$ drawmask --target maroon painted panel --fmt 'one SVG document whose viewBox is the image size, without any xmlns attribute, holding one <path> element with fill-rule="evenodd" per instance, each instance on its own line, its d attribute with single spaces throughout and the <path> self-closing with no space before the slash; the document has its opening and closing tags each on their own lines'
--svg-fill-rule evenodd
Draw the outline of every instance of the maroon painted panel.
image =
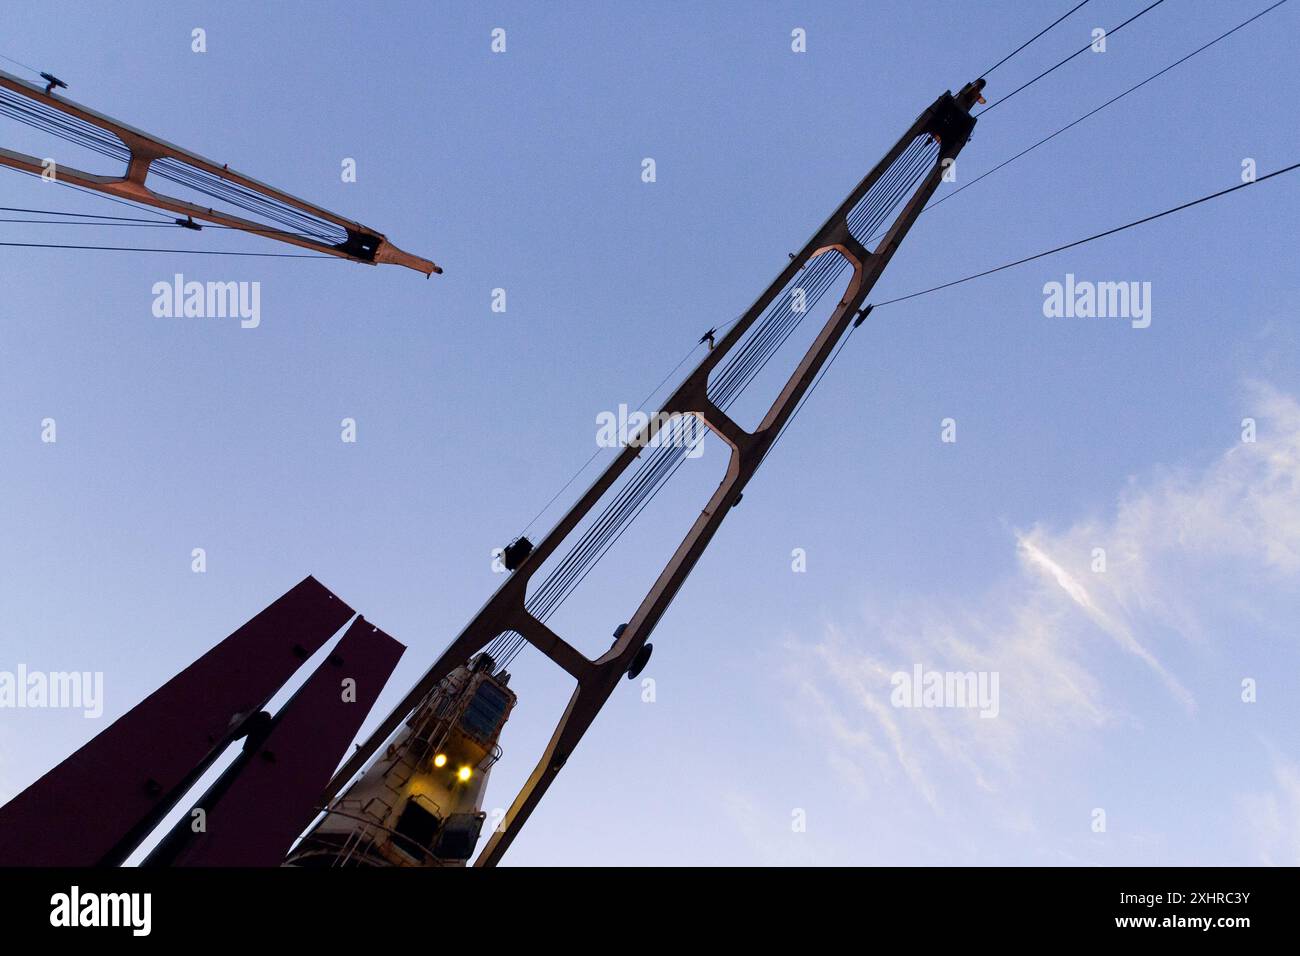
<svg viewBox="0 0 1300 956">
<path fill-rule="evenodd" d="M 207 763 L 225 747 L 242 719 L 260 710 L 283 683 L 355 613 L 310 575 L 13 799 L 0 809 L 0 866 L 82 866 L 120 863 L 192 783 Z"/>
<path fill-rule="evenodd" d="M 176 866 L 279 866 L 292 843 L 314 818 L 321 794 L 406 647 L 359 617 L 327 658 L 276 716 L 274 726 L 263 742 L 240 757 L 241 766 L 231 767 L 231 779 L 221 781 L 198 803 L 206 812 L 206 832 L 193 834 L 187 815 L 174 832 L 184 846 L 167 861 Z M 344 679 L 354 680 L 354 700 L 344 700 Z"/>
</svg>

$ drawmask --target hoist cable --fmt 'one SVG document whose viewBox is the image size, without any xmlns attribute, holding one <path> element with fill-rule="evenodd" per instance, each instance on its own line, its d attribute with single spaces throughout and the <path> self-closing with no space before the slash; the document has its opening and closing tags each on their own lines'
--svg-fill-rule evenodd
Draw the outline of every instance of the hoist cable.
<svg viewBox="0 0 1300 956">
<path fill-rule="evenodd" d="M 1033 36 L 981 74 L 982 77 L 986 77 L 1003 64 L 1019 53 L 1086 4 L 1090 0 L 1082 0 L 1078 4 Z"/>
<path fill-rule="evenodd" d="M 975 115 L 982 116 L 989 111 L 1050 74 L 1083 53 L 1093 48 L 1093 41 L 1063 59 L 1028 81 L 992 103 Z M 1107 38 L 1113 35 L 1151 10 L 1162 4 L 1165 0 L 1153 0 L 1155 1 L 1105 34 Z"/>
<path fill-rule="evenodd" d="M 923 296 L 1008 269 L 1136 227 L 1265 181 L 1300 168 L 1300 162 L 1256 178 L 1178 205 L 1162 211 L 1086 237 L 986 270 L 929 288 L 874 304 L 878 308 Z"/>
</svg>

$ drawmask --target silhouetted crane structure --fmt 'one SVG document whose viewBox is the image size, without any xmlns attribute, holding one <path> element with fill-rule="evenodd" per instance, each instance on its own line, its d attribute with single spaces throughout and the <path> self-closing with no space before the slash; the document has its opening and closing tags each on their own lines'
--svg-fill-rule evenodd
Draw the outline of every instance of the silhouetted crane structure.
<svg viewBox="0 0 1300 956">
<path fill-rule="evenodd" d="M 703 358 L 536 546 L 523 534 L 503 549 L 500 560 L 509 577 L 382 722 L 330 778 L 405 648 L 309 576 L 0 808 L 0 861 L 13 865 L 119 865 L 138 849 L 234 741 L 244 750 L 194 804 L 190 814 L 218 824 L 201 829 L 182 818 L 145 859 L 146 865 L 455 866 L 468 863 L 480 838 L 487 778 L 501 755 L 500 737 L 517 701 L 506 667 L 530 645 L 574 679 L 577 685 L 540 759 L 478 856 L 479 867 L 498 863 L 623 677 L 639 676 L 653 648 L 648 640 L 728 513 L 856 328 L 876 309 L 937 292 L 1119 233 L 1299 170 L 1298 162 L 1100 232 L 906 295 L 867 305 L 868 295 L 968 140 L 979 116 L 1087 52 L 1084 45 L 973 116 L 985 79 L 941 95 L 924 111 L 743 314 L 702 334 Z M 46 72 L 41 87 L 0 72 L 0 114 L 122 163 L 121 175 L 97 175 L 0 148 L 0 164 L 148 210 L 169 228 L 201 229 L 200 222 L 265 236 L 321 254 L 372 264 L 395 263 L 429 274 L 440 268 L 393 247 L 381 234 L 61 98 L 64 81 Z M 546 623 L 710 432 L 730 449 L 726 473 L 605 654 L 589 659 Z M 841 296 L 752 431 L 741 426 L 730 409 L 828 291 L 839 288 Z M 947 195 L 951 197 L 1218 43 L 1287 2 L 1278 0 Z M 266 708 L 304 663 L 341 632 L 317 668 L 273 715 Z M 219 201 L 221 210 L 154 192 L 154 176 Z M 987 76 L 1089 2 L 1082 0 L 983 73 Z M 1164 3 L 1154 0 L 1109 31 L 1110 36 Z M 39 210 L 14 210 L 118 222 L 119 218 Z M 96 794 L 97 812 L 85 812 L 86 794 Z M 144 249 L 49 244 L 57 248 Z"/>
<path fill-rule="evenodd" d="M 982 78 L 935 100 L 855 188 L 742 316 L 717 340 L 701 362 L 552 529 L 533 546 L 525 538 L 512 543 L 508 565 L 514 572 L 338 772 L 324 795 L 327 802 L 339 798 L 358 771 L 394 759 L 383 747 L 404 722 L 415 725 L 453 672 L 485 652 L 500 669 L 526 644 L 534 647 L 575 679 L 577 686 L 540 760 L 475 862 L 494 866 L 504 854 L 624 675 L 635 676 L 644 665 L 651 647 L 647 640 L 850 325 L 867 317 L 866 298 L 975 127 L 971 111 L 984 85 Z M 642 458 L 662 428 L 673 428 L 678 439 L 690 418 L 701 421 L 731 449 L 726 475 L 608 651 L 593 661 L 546 625 L 545 618 L 580 579 L 581 568 L 598 557 L 685 453 L 678 440 L 665 441 Z M 845 267 L 852 270 L 846 291 L 757 427 L 748 432 L 726 413 L 726 407 L 789 334 L 807 308 Z M 528 596 L 528 584 L 540 567 L 572 536 L 579 539 L 533 597 Z M 630 482 L 598 513 L 600 503 L 630 469 Z M 881 227 L 886 230 L 874 249 L 866 246 Z M 593 515 L 582 535 L 574 532 Z"/>
</svg>

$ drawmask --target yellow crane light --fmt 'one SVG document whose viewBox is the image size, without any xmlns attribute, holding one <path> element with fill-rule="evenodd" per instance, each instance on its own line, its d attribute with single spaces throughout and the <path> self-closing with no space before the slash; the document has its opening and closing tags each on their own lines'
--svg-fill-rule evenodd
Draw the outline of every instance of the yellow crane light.
<svg viewBox="0 0 1300 956">
<path fill-rule="evenodd" d="M 447 764 L 447 755 L 440 753 L 433 758 L 433 763 L 436 768 L 441 768 Z"/>
<path fill-rule="evenodd" d="M 458 779 L 462 782 L 466 782 L 472 777 L 472 769 L 468 766 L 461 766 L 458 771 L 457 774 Z"/>
</svg>

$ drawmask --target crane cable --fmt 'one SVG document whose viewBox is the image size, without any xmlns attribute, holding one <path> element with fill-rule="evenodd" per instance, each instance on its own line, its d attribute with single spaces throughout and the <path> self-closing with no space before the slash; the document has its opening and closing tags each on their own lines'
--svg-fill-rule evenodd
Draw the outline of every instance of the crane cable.
<svg viewBox="0 0 1300 956">
<path fill-rule="evenodd" d="M 151 247 L 130 247 L 76 244 L 5 242 L 0 245 L 13 247 L 104 251 L 149 252 L 173 254 L 218 255 L 224 254 L 251 257 L 298 258 L 307 259 L 335 259 L 333 256 L 317 254 L 266 253 L 216 250 L 174 249 Z M 178 219 L 164 215 L 151 208 L 81 187 L 76 184 L 55 180 L 62 186 L 142 212 L 159 217 L 157 225 L 184 228 Z M 113 217 L 101 214 L 46 210 L 30 210 L 25 207 L 0 207 L 7 210 L 32 212 L 49 215 L 130 221 L 144 223 L 143 219 L 129 220 L 125 217 Z M 272 235 L 296 235 L 280 230 L 237 227 L 205 222 L 201 229 L 215 229 Z M 40 174 L 19 170 L 11 170 L 35 178 L 41 178 Z M 114 225 L 114 222 L 105 222 L 101 225 Z"/>
<path fill-rule="evenodd" d="M 966 183 L 927 204 L 921 212 L 929 211 L 1029 153 L 1163 75 L 1287 2 L 1287 0 L 1278 0 L 1270 6 L 1262 10 L 1124 91 L 1003 161 Z M 882 234 L 874 237 L 871 241 L 881 238 Z"/>
<path fill-rule="evenodd" d="M 3 59 L 28 71 L 40 77 L 40 71 L 20 61 L 6 55 L 0 53 L 0 59 Z"/>
<path fill-rule="evenodd" d="M 1280 175 L 1300 169 L 1300 162 L 1257 178 L 1120 226 L 1049 250 L 935 287 L 885 301 L 872 306 L 873 310 L 889 305 L 919 297 L 1023 264 L 1149 222 Z M 835 362 L 857 326 L 853 324 L 848 331 L 765 453 L 760 462 L 773 450 Z"/>
<path fill-rule="evenodd" d="M 1090 0 L 1083 0 L 1068 11 L 996 63 L 981 74 L 982 77 L 986 77 L 999 67 L 1015 56 L 1087 3 Z"/>
<path fill-rule="evenodd" d="M 1075 58 L 1093 47 L 1093 42 L 1090 43 L 1066 57 L 1028 81 L 992 103 L 974 116 L 981 116 L 989 111 L 1045 77 Z M 1105 34 L 1108 37 L 1113 35 L 1151 10 L 1162 4 L 1165 0 L 1153 0 L 1155 1 Z"/>
<path fill-rule="evenodd" d="M 541 604 L 547 616 L 564 600 L 622 535 L 630 524 L 644 509 L 685 459 L 683 453 L 670 460 L 669 449 L 659 449 L 665 453 L 654 459 L 642 484 L 635 486 L 625 500 L 616 503 L 611 519 L 592 539 L 585 554 L 575 549 L 576 559 L 572 567 L 559 569 L 543 584 L 545 599 Z M 1240 184 L 1103 232 L 936 287 L 885 301 L 876 306 L 893 304 L 927 294 L 1047 256 L 1154 220 L 1300 167 L 1296 164 L 1268 174 L 1253 181 Z M 768 449 L 768 454 L 805 406 L 846 345 L 852 333 L 852 326 L 794 410 Z M 761 362 L 769 340 L 765 341 L 746 357 L 743 349 L 731 371 L 734 381 L 744 381 L 744 370 Z M 526 643 L 522 636 L 508 632 L 499 639 L 504 642 L 497 647 L 505 650 L 502 667 L 512 661 Z M 1284 2 L 1280 1 L 1144 81 L 1148 82 Z M 1163 1 L 1159 0 L 1120 25 L 1124 26 Z M 913 142 L 900 158 L 907 161 L 915 147 Z"/>
<path fill-rule="evenodd" d="M 339 246 L 348 241 L 348 230 L 342 226 L 299 209 L 282 200 L 268 196 L 172 157 L 162 157 L 150 163 L 150 173 L 282 227 L 287 231 L 300 234 L 324 245 Z M 123 163 L 131 160 L 131 150 L 118 136 L 93 124 L 44 103 L 36 101 L 5 88 L 0 88 L 0 116 L 6 116 L 32 128 Z"/>
<path fill-rule="evenodd" d="M 528 532 L 537 521 L 564 492 L 590 465 L 601 453 L 602 449 L 597 449 L 560 488 L 542 507 L 524 527 L 524 533 Z M 654 397 L 668 380 L 674 375 L 699 348 L 702 342 L 694 346 L 677 362 L 650 392 L 638 407 L 644 408 L 649 406 L 650 399 Z M 874 215 L 866 197 L 850 215 L 850 219 L 853 223 L 855 232 L 862 232 L 862 224 L 866 221 L 867 216 Z M 901 174 L 902 165 L 892 165 L 888 172 L 883 178 L 883 189 L 892 189 L 893 185 Z M 718 384 L 720 388 L 724 388 L 723 377 L 731 381 L 733 363 L 729 363 L 720 374 Z M 724 334 L 742 318 L 738 316 L 714 331 L 715 334 Z M 753 348 L 756 337 L 750 337 L 742 348 L 741 356 L 753 354 Z M 929 137 L 918 137 L 918 140 L 909 146 L 900 159 L 906 159 L 915 149 L 918 141 Z M 892 201 L 897 205 L 897 194 Z M 870 228 L 865 231 L 870 234 Z"/>
<path fill-rule="evenodd" d="M 569 555 L 569 563 L 558 568 L 531 603 L 544 615 L 549 614 L 622 533 L 631 519 L 640 512 L 685 457 L 676 442 L 658 448 L 637 477 L 606 510 L 603 519 Z M 807 300 L 814 301 L 820 297 L 833 273 L 838 273 L 847 262 L 836 255 L 818 259 L 812 270 L 812 282 L 806 277 L 803 282 L 809 286 Z M 770 311 L 767 320 L 759 326 L 754 341 L 768 343 L 787 337 L 795 323 L 781 320 L 789 316 L 792 310 L 787 302 L 780 310 Z M 743 349 L 733 363 L 733 368 L 745 369 L 744 379 L 749 379 L 771 354 L 771 345 L 759 346 L 760 359 L 747 358 Z M 720 406 L 729 406 L 746 383 L 731 375 L 717 395 Z M 897 197 L 886 192 L 884 202 L 875 201 L 870 215 L 872 224 L 889 212 Z M 725 381 L 719 377 L 714 386 Z M 881 195 L 878 190 L 871 198 Z"/>
<path fill-rule="evenodd" d="M 217 250 L 169 249 L 150 247 L 133 247 L 69 244 L 16 242 L 2 241 L 0 246 L 47 249 L 85 250 L 132 252 L 150 252 L 201 255 L 225 255 L 249 257 L 263 257 L 313 259 L 335 259 L 333 256 L 314 254 L 270 253 Z"/>
<path fill-rule="evenodd" d="M 1163 217 L 1299 168 L 1299 163 L 1257 178 L 1086 238 L 935 287 L 874 304 L 873 309 L 919 297 L 1020 265 Z M 975 179 L 925 207 L 923 213 L 998 170 L 1178 66 L 1285 3 L 1288 0 L 1278 0 L 1270 6 L 1262 10 L 1087 113 L 989 170 Z M 765 453 L 764 459 L 776 446 L 827 374 L 856 328 L 856 323 L 848 331 Z"/>
<path fill-rule="evenodd" d="M 525 605 L 542 622 L 552 615 L 626 531 L 687 458 L 693 444 L 685 433 L 690 426 L 684 417 L 666 423 L 668 441 L 658 444 L 621 490 L 580 537 Z M 791 293 L 774 301 L 740 347 L 715 374 L 710 392 L 719 407 L 725 410 L 740 396 L 807 314 L 848 265 L 839 253 L 825 253 L 805 266 L 806 272 L 794 280 L 804 289 L 804 309 L 795 309 Z M 874 185 L 848 218 L 867 234 L 878 226 L 915 187 L 920 178 L 933 167 L 935 156 L 928 146 L 918 149 L 918 144 L 929 137 L 918 137 Z M 526 639 L 514 632 L 505 632 L 488 645 L 487 651 L 501 670 L 526 646 Z"/>
<path fill-rule="evenodd" d="M 1173 64 L 1134 87 L 1117 97 L 1099 107 L 1091 113 L 1087 114 L 1068 126 L 1064 127 L 1028 149 L 1006 161 L 993 169 L 983 174 L 975 180 L 963 186 L 937 201 L 926 206 L 922 211 L 930 208 L 948 198 L 977 181 L 994 172 L 1028 152 L 1074 125 L 1078 123 L 1104 108 L 1119 99 L 1165 72 L 1209 46 L 1238 29 L 1272 9 L 1286 1 L 1284 0 L 1280 0 L 1271 7 L 1234 28 L 1210 43 L 1179 61 Z M 996 62 L 991 67 L 984 71 L 983 76 L 987 76 L 993 72 L 1047 33 L 1085 5 L 1089 0 L 1083 0 L 1035 34 Z M 565 483 L 547 502 L 542 508 L 528 523 L 523 530 L 527 532 L 532 526 L 545 512 L 576 479 L 584 471 L 588 468 L 591 464 L 600 454 L 600 449 L 597 449 L 579 469 Z M 883 234 L 873 236 L 869 239 L 864 238 L 875 230 L 866 230 L 865 233 L 860 229 L 860 221 L 855 219 L 853 214 L 851 213 L 849 218 L 851 231 L 865 246 L 881 238 Z M 1084 48 L 1062 61 L 1013 92 L 1017 92 L 1051 72 L 1069 60 L 1091 47 L 1091 43 L 1089 46 Z M 1157 5 L 1164 0 L 1156 0 L 1156 2 L 1151 4 L 1137 14 L 1122 23 L 1110 32 L 1113 34 Z M 690 356 L 694 354 L 695 349 L 691 349 L 665 377 L 664 382 L 673 375 Z M 912 152 L 916 149 L 919 142 L 915 141 L 908 148 L 903 155 L 905 156 Z M 663 382 L 651 392 L 651 397 L 662 386 Z M 820 382 L 821 374 L 814 384 L 813 389 L 815 389 L 816 384 Z M 649 396 L 642 404 L 644 406 L 649 402 Z M 896 175 L 899 168 L 896 164 L 894 170 Z M 1002 99 L 1008 99 L 1011 94 Z M 794 416 L 793 414 L 790 420 L 793 420 Z M 768 448 L 774 447 L 775 443 Z M 808 394 L 811 394 L 811 388 Z M 807 395 L 804 396 L 806 401 Z M 753 344 L 752 340 L 749 344 Z M 836 354 L 838 356 L 838 348 Z"/>
<path fill-rule="evenodd" d="M 1296 163 L 1250 180 L 1124 224 L 1029 256 L 929 288 L 874 304 L 873 308 L 879 308 L 920 297 L 1002 271 L 1133 228 L 1271 179 L 1300 168 L 1300 163 Z"/>
</svg>

